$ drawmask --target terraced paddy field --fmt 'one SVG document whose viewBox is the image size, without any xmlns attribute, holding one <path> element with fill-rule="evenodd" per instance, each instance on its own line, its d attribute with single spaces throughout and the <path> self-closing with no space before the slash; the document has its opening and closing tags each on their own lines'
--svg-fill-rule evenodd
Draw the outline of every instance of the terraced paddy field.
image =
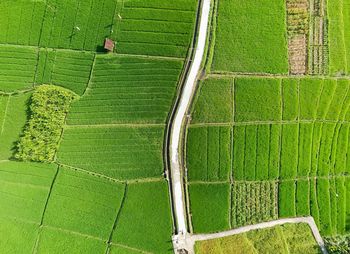
<svg viewBox="0 0 350 254">
<path fill-rule="evenodd" d="M 313 216 L 322 236 L 343 236 L 349 234 L 350 202 L 350 162 L 349 158 L 350 84 L 347 69 L 347 43 L 346 18 L 350 10 L 348 1 L 319 1 L 295 0 L 265 2 L 250 0 L 243 2 L 214 0 L 211 28 L 205 74 L 201 75 L 188 120 L 184 149 L 189 222 L 193 233 L 204 233 L 217 232 L 285 217 Z M 206 248 L 222 248 L 236 244 L 213 240 Z M 201 253 L 200 247 L 200 243 L 196 252 Z M 246 243 L 245 247 L 253 245 Z"/>
<path fill-rule="evenodd" d="M 1 1 L 0 6 L 0 171 L 0 220 L 2 225 L 0 231 L 0 253 L 89 253 L 94 254 L 114 253 L 172 253 L 171 237 L 174 231 L 168 185 L 164 176 L 165 166 L 164 149 L 166 128 L 170 112 L 173 106 L 192 41 L 198 4 L 195 0 L 164 1 L 78 0 L 52 0 L 40 1 L 25 0 L 21 1 Z M 103 48 L 105 37 L 115 41 L 115 50 L 108 54 Z"/>
</svg>

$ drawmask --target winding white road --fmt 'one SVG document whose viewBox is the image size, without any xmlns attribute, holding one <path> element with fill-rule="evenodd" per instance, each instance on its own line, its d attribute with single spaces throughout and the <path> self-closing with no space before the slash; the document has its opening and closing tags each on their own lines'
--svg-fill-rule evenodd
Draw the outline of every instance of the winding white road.
<svg viewBox="0 0 350 254">
<path fill-rule="evenodd" d="M 179 151 L 181 139 L 181 134 L 183 123 L 193 95 L 195 90 L 196 83 L 198 72 L 199 72 L 205 49 L 205 47 L 209 22 L 210 4 L 211 0 L 203 0 L 202 4 L 200 22 L 199 30 L 194 58 L 182 92 L 178 108 L 174 119 L 170 142 L 171 146 L 170 154 L 171 160 L 171 175 L 174 209 L 176 220 L 177 233 L 185 235 L 187 233 L 186 218 L 186 209 L 183 192 L 183 184 L 181 170 L 181 165 L 179 155 Z"/>
</svg>

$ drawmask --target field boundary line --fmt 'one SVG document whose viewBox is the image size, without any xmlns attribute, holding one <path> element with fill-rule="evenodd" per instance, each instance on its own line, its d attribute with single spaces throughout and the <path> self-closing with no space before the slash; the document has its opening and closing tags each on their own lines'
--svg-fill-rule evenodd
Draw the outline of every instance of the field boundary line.
<svg viewBox="0 0 350 254">
<path fill-rule="evenodd" d="M 209 74 L 207 74 L 203 80 L 210 78 L 216 79 L 225 78 L 235 77 L 236 78 L 247 78 L 251 77 L 262 78 L 283 78 L 296 79 L 300 79 L 311 78 L 311 79 L 315 78 L 315 79 L 319 78 L 326 79 L 336 79 L 350 80 L 350 75 L 347 75 L 339 77 L 335 76 L 327 75 L 315 74 L 317 75 L 296 75 L 280 74 L 260 73 L 251 73 L 231 72 L 212 72 Z"/>
<path fill-rule="evenodd" d="M 153 254 L 155 253 L 149 252 L 142 250 L 136 248 L 121 244 L 117 243 L 111 243 L 111 246 L 121 247 L 126 249 L 136 251 L 141 253 L 142 254 Z"/>
<path fill-rule="evenodd" d="M 231 123 L 227 122 L 217 123 L 208 123 L 210 122 L 204 123 L 191 123 L 189 127 L 196 128 L 200 127 L 219 126 L 227 127 L 238 126 L 259 125 L 274 125 L 281 124 L 279 125 L 293 124 L 311 123 L 309 124 L 321 123 L 342 124 L 350 124 L 350 121 L 344 120 L 346 121 L 340 120 L 327 120 L 316 119 L 312 120 L 287 120 L 267 121 L 257 121 L 237 122 Z"/>
<path fill-rule="evenodd" d="M 70 124 L 65 124 L 65 126 L 63 126 L 67 129 L 82 128 L 102 128 L 121 127 L 134 127 L 138 128 L 145 127 L 164 127 L 167 125 L 164 123 L 115 123 L 113 124 L 91 124 L 83 125 L 85 124 L 80 125 Z"/>
<path fill-rule="evenodd" d="M 7 115 L 8 107 L 10 102 L 11 96 L 10 94 L 7 99 L 7 100 L 4 113 L 3 118 L 3 120 L 1 126 L 1 130 L 0 135 L 2 135 L 4 131 L 5 123 Z"/>
<path fill-rule="evenodd" d="M 267 222 L 251 225 L 246 226 L 230 230 L 222 232 L 210 234 L 196 234 L 191 236 L 192 250 L 196 241 L 203 241 L 230 236 L 234 235 L 248 232 L 253 230 L 269 228 L 276 226 L 282 225 L 288 223 L 296 224 L 300 223 L 304 223 L 308 224 L 316 241 L 320 248 L 323 254 L 327 254 L 328 253 L 325 247 L 324 241 L 323 241 L 313 217 L 309 216 L 307 217 L 285 218 Z"/>
<path fill-rule="evenodd" d="M 80 97 L 80 98 L 84 97 L 84 96 L 89 89 L 91 89 L 92 78 L 95 66 L 96 60 L 96 55 L 97 55 L 95 52 L 93 59 L 93 63 L 92 61 L 90 72 L 88 81 L 84 90 L 81 96 Z"/>
<path fill-rule="evenodd" d="M 6 43 L 0 43 L 0 47 L 3 46 L 9 46 L 17 48 L 27 48 L 38 49 L 39 51 L 43 49 L 52 50 L 54 50 L 60 52 L 73 52 L 88 53 L 92 53 L 98 55 L 106 55 L 105 53 L 97 52 L 92 50 L 80 49 L 59 48 L 46 47 L 36 46 L 25 45 L 21 45 Z M 134 54 L 116 53 L 112 52 L 108 55 L 114 56 L 129 57 L 138 58 L 153 59 L 164 60 L 183 61 L 186 59 L 185 58 L 169 56 L 146 55 L 138 54 Z"/>
<path fill-rule="evenodd" d="M 123 197 L 119 208 L 117 211 L 115 219 L 113 223 L 112 227 L 107 243 L 107 248 L 105 253 L 108 254 L 109 254 L 111 249 L 113 236 L 116 228 L 117 226 L 118 221 L 122 210 L 123 209 L 127 194 L 128 190 L 128 186 L 129 185 L 125 184 Z"/>
</svg>

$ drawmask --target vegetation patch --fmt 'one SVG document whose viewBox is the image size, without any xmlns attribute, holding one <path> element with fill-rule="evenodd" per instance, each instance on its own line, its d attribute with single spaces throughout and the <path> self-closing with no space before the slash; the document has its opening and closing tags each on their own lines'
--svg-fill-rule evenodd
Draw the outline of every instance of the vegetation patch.
<svg viewBox="0 0 350 254">
<path fill-rule="evenodd" d="M 17 159 L 33 161 L 52 161 L 54 158 L 62 132 L 62 129 L 65 122 L 65 118 L 71 103 L 74 100 L 75 96 L 72 92 L 56 87 L 48 85 L 44 85 L 37 88 L 31 97 L 29 109 L 29 119 L 23 133 L 17 146 L 17 152 L 15 156 Z"/>
<path fill-rule="evenodd" d="M 214 71 L 258 73 L 288 73 L 288 65 L 286 19 L 286 4 L 284 0 L 279 0 L 266 2 L 262 2 L 258 0 L 249 0 L 244 2 L 237 0 L 220 1 L 218 5 L 218 25 L 216 31 L 216 36 L 214 50 L 213 66 L 212 67 Z"/>
<path fill-rule="evenodd" d="M 320 249 L 313 236 L 311 230 L 307 224 L 286 224 L 281 226 L 277 226 L 270 228 L 255 230 L 236 235 L 204 241 L 195 242 L 195 250 L 196 254 L 204 254 L 208 253 L 215 254 L 245 253 L 249 254 L 262 253 L 278 253 L 282 254 L 286 253 L 305 254 L 305 253 L 312 254 L 316 254 L 320 253 Z"/>
</svg>

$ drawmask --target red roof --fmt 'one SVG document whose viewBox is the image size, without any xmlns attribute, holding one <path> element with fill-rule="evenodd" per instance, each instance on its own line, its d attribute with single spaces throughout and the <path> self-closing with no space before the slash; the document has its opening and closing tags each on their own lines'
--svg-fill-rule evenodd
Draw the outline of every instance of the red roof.
<svg viewBox="0 0 350 254">
<path fill-rule="evenodd" d="M 106 38 L 105 41 L 104 48 L 109 51 L 113 51 L 113 50 L 115 46 L 114 41 L 110 39 Z"/>
</svg>

